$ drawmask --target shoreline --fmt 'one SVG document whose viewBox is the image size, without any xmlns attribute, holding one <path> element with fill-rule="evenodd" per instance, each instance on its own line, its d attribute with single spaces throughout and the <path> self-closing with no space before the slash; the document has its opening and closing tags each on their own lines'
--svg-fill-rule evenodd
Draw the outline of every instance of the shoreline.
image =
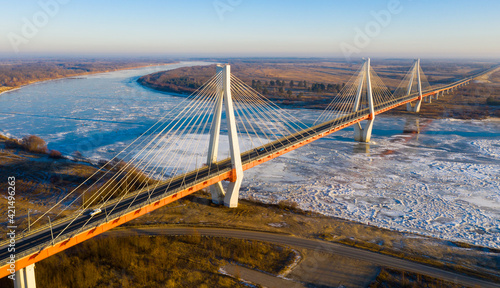
<svg viewBox="0 0 500 288">
<path fill-rule="evenodd" d="M 154 66 L 164 66 L 176 64 L 180 63 L 179 61 L 175 61 L 175 62 L 163 64 L 156 64 L 142 65 L 136 66 L 117 69 L 108 70 L 104 71 L 89 72 L 69 75 L 68 76 L 52 78 L 35 80 L 28 83 L 20 86 L 12 87 L 8 88 L 3 91 L 0 92 L 0 95 L 10 92 L 15 91 L 27 86 L 47 82 L 65 79 L 68 79 L 74 77 L 93 75 L 103 73 L 107 73 L 121 71 L 130 70 L 149 67 Z"/>
</svg>

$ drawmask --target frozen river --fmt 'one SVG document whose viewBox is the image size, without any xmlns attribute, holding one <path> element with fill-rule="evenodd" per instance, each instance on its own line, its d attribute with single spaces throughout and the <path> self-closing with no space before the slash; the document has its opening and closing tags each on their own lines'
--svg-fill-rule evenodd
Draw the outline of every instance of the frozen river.
<svg viewBox="0 0 500 288">
<path fill-rule="evenodd" d="M 419 119 L 420 134 L 402 133 L 415 128 L 415 117 L 380 116 L 376 117 L 372 142 L 368 145 L 354 142 L 352 129 L 343 130 L 246 172 L 241 195 L 274 202 L 287 199 L 297 202 L 302 208 L 383 227 L 500 248 L 500 121 Z M 154 123 L 161 115 L 180 102 L 181 98 L 145 89 L 135 82 L 138 77 L 149 73 L 184 66 L 205 64 L 200 62 L 187 62 L 168 66 L 159 66 L 52 81 L 32 85 L 0 95 L 0 133 L 16 137 L 32 134 L 40 136 L 48 142 L 49 148 L 58 150 L 67 155 L 79 151 L 86 157 L 97 160 L 110 158 Z M 318 111 L 304 110 L 288 111 L 305 123 L 312 123 L 318 115 Z"/>
</svg>

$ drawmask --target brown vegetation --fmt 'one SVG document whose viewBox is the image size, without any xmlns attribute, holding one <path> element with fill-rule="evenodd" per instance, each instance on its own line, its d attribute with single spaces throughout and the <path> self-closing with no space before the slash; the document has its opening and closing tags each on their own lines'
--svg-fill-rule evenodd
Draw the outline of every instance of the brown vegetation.
<svg viewBox="0 0 500 288">
<path fill-rule="evenodd" d="M 21 145 L 26 151 L 34 153 L 46 153 L 48 152 L 47 145 L 45 141 L 39 137 L 34 135 L 30 135 L 23 137 L 20 143 Z"/>
<path fill-rule="evenodd" d="M 293 252 L 289 249 L 275 245 L 254 241 L 232 239 L 203 237 L 198 235 L 174 237 L 160 236 L 101 237 L 92 239 L 46 259 L 36 264 L 37 286 L 42 287 L 153 287 L 246 287 L 235 279 L 218 272 L 219 268 L 228 262 L 236 262 L 242 265 L 271 273 L 278 273 L 292 258 Z M 1 287 L 8 287 L 10 280 L 3 278 L 0 283 Z"/>
<path fill-rule="evenodd" d="M 188 94 L 192 93 L 215 74 L 215 65 L 210 65 L 208 66 L 185 67 L 172 70 L 154 73 L 140 77 L 137 81 L 142 85 L 161 91 L 179 93 Z"/>
<path fill-rule="evenodd" d="M 272 100 L 285 104 L 290 104 L 306 100 L 313 101 L 320 101 L 333 96 L 342 89 L 345 83 L 324 83 L 316 81 L 309 82 L 300 78 L 289 80 L 283 80 L 282 75 L 275 79 L 261 80 L 258 74 L 253 78 L 242 78 L 253 88 L 260 93 Z M 146 75 L 138 79 L 138 82 L 143 85 L 160 91 L 189 94 L 193 93 L 205 82 L 214 75 L 215 65 L 208 66 L 186 67 L 168 71 L 160 72 Z M 245 74 L 251 66 L 246 63 L 237 63 L 232 66 L 232 71 L 236 74 Z M 262 64 L 265 68 L 267 64 Z"/>
<path fill-rule="evenodd" d="M 26 135 L 21 140 L 4 136 L 0 134 L 0 143 L 4 144 L 5 148 L 10 149 L 21 149 L 27 152 L 42 154 L 48 154 L 53 156 L 51 157 L 57 157 L 61 158 L 62 156 L 60 152 L 53 150 L 49 150 L 45 141 L 41 138 L 35 135 Z"/>
<path fill-rule="evenodd" d="M 424 287 L 431 288 L 460 288 L 465 286 L 458 284 L 438 279 L 423 275 L 401 271 L 398 271 L 393 269 L 383 268 L 380 272 L 376 279 L 371 283 L 369 287 L 372 288 L 399 287 L 416 288 Z"/>
<path fill-rule="evenodd" d="M 69 204 L 87 189 L 92 181 L 78 187 L 84 181 L 97 171 L 99 167 L 83 162 L 74 162 L 60 157 L 60 152 L 52 150 L 49 155 L 37 153 L 42 152 L 46 149 L 45 141 L 38 137 L 32 135 L 19 140 L 0 135 L 0 175 L 4 178 L 14 176 L 16 180 L 16 224 L 20 230 L 27 228 L 27 211 L 31 208 L 31 221 L 47 210 L 71 191 L 78 189 L 64 202 Z M 7 204 L 7 198 L 0 197 L 0 213 L 6 214 Z M 64 216 L 82 202 L 76 200 L 68 210 L 60 216 Z M 0 181 L 0 191 L 7 191 L 8 181 Z M 93 179 L 95 181 L 103 174 L 98 172 Z M 97 185 L 108 180 L 109 176 L 100 180 Z M 1 225 L 0 231 L 4 231 L 7 225 Z M 61 211 L 55 208 L 54 213 L 58 213 Z M 52 220 L 56 219 L 53 214 L 50 214 Z M 43 223 L 38 222 L 32 229 Z M 0 221 L 0 224 L 6 223 Z"/>
<path fill-rule="evenodd" d="M 62 153 L 56 150 L 50 150 L 49 153 L 49 157 L 51 158 L 58 159 L 63 158 Z"/>
</svg>

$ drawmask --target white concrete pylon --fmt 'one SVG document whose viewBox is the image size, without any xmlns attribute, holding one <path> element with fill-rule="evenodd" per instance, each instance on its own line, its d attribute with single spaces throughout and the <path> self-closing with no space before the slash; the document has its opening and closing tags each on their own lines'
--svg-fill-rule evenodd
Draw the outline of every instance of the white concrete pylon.
<svg viewBox="0 0 500 288">
<path fill-rule="evenodd" d="M 366 83 L 366 90 L 369 109 L 370 113 L 370 117 L 367 121 L 364 129 L 359 122 L 354 125 L 354 135 L 355 141 L 362 142 L 369 142 L 371 138 L 372 130 L 375 117 L 374 106 L 372 91 L 370 71 L 370 57 L 365 62 L 362 72 L 360 81 L 357 92 L 353 110 L 356 111 L 359 109 L 359 105 L 361 102 L 362 92 L 365 81 Z"/>
<path fill-rule="evenodd" d="M 217 162 L 218 151 L 220 134 L 221 119 L 223 100 L 223 86 L 222 81 L 219 81 L 217 89 L 217 95 L 216 106 L 214 107 L 212 124 L 211 125 L 210 133 L 209 148 L 207 158 L 207 165 Z M 217 182 L 210 187 L 212 198 L 212 202 L 216 204 L 222 204 L 225 194 L 221 182 Z M 223 68 L 221 65 L 217 65 L 216 70 L 216 74 L 223 73 Z"/>
<path fill-rule="evenodd" d="M 411 88 L 413 84 L 414 77 L 415 75 L 417 76 L 418 86 L 417 84 L 418 89 L 419 97 L 416 103 L 412 105 L 412 103 L 407 103 L 407 111 L 412 112 L 418 113 L 420 111 L 422 100 L 422 90 L 421 86 L 420 69 L 420 59 L 416 59 L 418 60 L 415 60 L 414 66 L 407 92 L 407 95 L 410 95 L 411 91 Z"/>
<path fill-rule="evenodd" d="M 228 130 L 229 144 L 232 167 L 232 174 L 227 193 L 225 193 L 220 182 L 213 185 L 210 188 L 212 195 L 212 201 L 217 204 L 223 204 L 233 208 L 238 206 L 238 201 L 239 191 L 243 177 L 243 172 L 239 144 L 237 134 L 236 122 L 231 94 L 231 78 L 230 65 L 217 65 L 217 73 L 221 73 L 221 80 L 218 89 L 218 96 L 214 113 L 214 118 L 212 124 L 209 145 L 209 149 L 207 163 L 209 165 L 217 162 L 217 157 L 221 122 L 222 106 L 225 105 L 226 119 Z"/>
<path fill-rule="evenodd" d="M 17 271 L 16 270 L 15 276 L 14 287 L 17 288 L 36 288 L 35 273 L 35 264 L 32 264 L 28 266 Z"/>
</svg>

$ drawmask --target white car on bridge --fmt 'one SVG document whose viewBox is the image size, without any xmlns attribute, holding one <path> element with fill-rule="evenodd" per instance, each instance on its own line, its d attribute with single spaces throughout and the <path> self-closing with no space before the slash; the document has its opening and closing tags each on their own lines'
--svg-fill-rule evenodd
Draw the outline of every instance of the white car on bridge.
<svg viewBox="0 0 500 288">
<path fill-rule="evenodd" d="M 98 208 L 91 210 L 92 211 L 88 214 L 92 217 L 102 212 L 103 211 L 99 208 Z"/>
</svg>

